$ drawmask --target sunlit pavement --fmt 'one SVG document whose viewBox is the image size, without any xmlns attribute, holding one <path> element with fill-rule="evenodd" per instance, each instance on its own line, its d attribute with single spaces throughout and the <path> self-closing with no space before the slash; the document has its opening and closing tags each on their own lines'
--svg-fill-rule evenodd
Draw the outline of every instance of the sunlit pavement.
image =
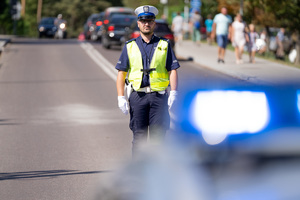
<svg viewBox="0 0 300 200">
<path fill-rule="evenodd" d="M 211 46 L 205 43 L 201 43 L 201 45 L 198 45 L 190 41 L 185 40 L 181 42 L 176 44 L 176 54 L 181 57 L 187 58 L 191 58 L 197 63 L 212 69 L 240 79 L 252 82 L 258 84 L 268 85 L 289 84 L 300 84 L 300 69 L 266 60 L 260 58 L 256 58 L 256 63 L 249 63 L 249 58 L 247 53 L 243 55 L 243 64 L 236 64 L 235 60 L 235 56 L 234 51 L 226 50 L 225 60 L 225 64 L 217 62 L 217 53 L 218 49 L 216 45 Z"/>
</svg>

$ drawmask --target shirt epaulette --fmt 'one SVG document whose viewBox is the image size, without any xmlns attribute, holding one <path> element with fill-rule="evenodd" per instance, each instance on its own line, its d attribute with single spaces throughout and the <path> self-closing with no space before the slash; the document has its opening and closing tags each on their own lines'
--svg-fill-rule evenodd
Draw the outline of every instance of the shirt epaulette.
<svg viewBox="0 0 300 200">
<path fill-rule="evenodd" d="M 132 38 L 134 39 L 131 39 L 127 41 L 126 42 L 127 45 L 129 43 L 136 40 L 136 38 Z"/>
<path fill-rule="evenodd" d="M 169 39 L 167 39 L 163 37 L 159 37 L 159 39 L 169 42 Z"/>
</svg>

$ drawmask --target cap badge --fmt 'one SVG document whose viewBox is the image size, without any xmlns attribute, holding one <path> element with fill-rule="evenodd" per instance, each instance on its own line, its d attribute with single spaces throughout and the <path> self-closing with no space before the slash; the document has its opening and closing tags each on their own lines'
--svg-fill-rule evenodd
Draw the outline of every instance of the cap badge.
<svg viewBox="0 0 300 200">
<path fill-rule="evenodd" d="M 148 13 L 149 11 L 149 6 L 144 6 L 143 9 L 145 13 Z"/>
</svg>

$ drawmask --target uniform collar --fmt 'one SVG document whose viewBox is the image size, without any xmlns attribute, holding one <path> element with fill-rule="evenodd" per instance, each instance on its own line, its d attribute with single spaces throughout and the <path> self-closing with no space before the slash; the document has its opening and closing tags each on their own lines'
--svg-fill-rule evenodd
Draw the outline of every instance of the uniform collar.
<svg viewBox="0 0 300 200">
<path fill-rule="evenodd" d="M 157 36 L 154 35 L 156 34 L 153 34 L 149 43 L 150 44 L 155 42 L 156 40 Z M 143 43 L 146 43 L 140 35 L 139 38 Z"/>
</svg>

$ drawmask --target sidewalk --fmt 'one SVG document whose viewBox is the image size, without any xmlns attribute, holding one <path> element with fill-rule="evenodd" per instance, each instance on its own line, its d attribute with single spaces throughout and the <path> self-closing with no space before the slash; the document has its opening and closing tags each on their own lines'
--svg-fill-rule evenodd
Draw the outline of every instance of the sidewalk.
<svg viewBox="0 0 300 200">
<path fill-rule="evenodd" d="M 233 51 L 227 49 L 225 57 L 225 64 L 217 62 L 217 53 L 218 49 L 217 46 L 210 46 L 205 43 L 201 43 L 201 45 L 196 45 L 191 41 L 187 41 L 185 40 L 179 44 L 176 44 L 175 50 L 178 57 L 185 58 L 187 59 L 191 57 L 194 62 L 206 67 L 220 72 L 240 79 L 245 80 L 252 82 L 256 84 L 265 85 L 295 84 L 300 85 L 300 69 L 259 58 L 255 58 L 256 63 L 249 63 L 249 57 L 247 53 L 243 55 L 244 64 L 236 64 L 235 59 L 235 55 Z"/>
</svg>

